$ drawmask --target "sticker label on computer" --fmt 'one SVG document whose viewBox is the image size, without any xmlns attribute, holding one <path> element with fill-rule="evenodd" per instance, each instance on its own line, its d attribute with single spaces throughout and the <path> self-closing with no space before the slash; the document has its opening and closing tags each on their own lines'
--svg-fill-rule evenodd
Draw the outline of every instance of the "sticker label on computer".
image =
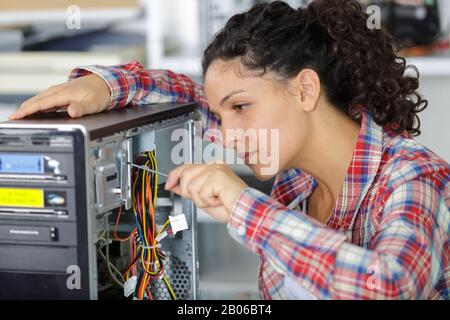
<svg viewBox="0 0 450 320">
<path fill-rule="evenodd" d="M 42 155 L 22 154 L 14 154 L 0 153 L 0 173 L 7 173 L 30 174 L 40 174 L 44 173 L 44 160 Z"/>
<path fill-rule="evenodd" d="M 40 189 L 35 189 L 13 188 L 0 188 L 0 206 L 9 207 L 25 207 L 44 208 L 44 191 Z"/>
</svg>

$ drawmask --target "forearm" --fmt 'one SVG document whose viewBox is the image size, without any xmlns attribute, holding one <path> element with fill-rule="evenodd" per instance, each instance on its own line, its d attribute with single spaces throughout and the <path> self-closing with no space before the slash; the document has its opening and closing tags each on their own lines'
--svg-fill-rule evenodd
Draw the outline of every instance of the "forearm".
<svg viewBox="0 0 450 320">
<path fill-rule="evenodd" d="M 319 299 L 410 299 L 426 297 L 436 283 L 441 272 L 441 264 L 433 257 L 444 257 L 443 251 L 444 245 L 443 240 L 438 236 L 427 236 L 422 230 L 432 230 L 438 228 L 429 220 L 425 220 L 418 224 L 411 223 L 403 213 L 392 213 L 382 226 L 378 235 L 367 249 L 362 247 L 349 243 L 346 236 L 319 223 L 300 212 L 291 210 L 255 189 L 247 188 L 238 198 L 229 221 L 228 228 L 231 236 L 247 248 L 265 257 L 276 272 L 293 279 Z"/>
<path fill-rule="evenodd" d="M 104 66 L 96 65 L 76 68 L 70 73 L 69 80 L 92 73 L 97 74 L 107 83 L 111 93 L 111 100 L 107 109 L 118 109 L 134 105 L 143 105 L 157 103 L 175 103 L 196 102 L 202 120 L 204 137 L 209 140 L 213 134 L 211 133 L 218 128 L 220 124 L 217 118 L 210 112 L 206 97 L 202 85 L 196 83 L 184 75 L 175 73 L 169 70 L 151 70 L 145 69 L 138 61 L 134 61 L 127 64 L 116 66 Z M 208 130 L 209 134 L 204 134 Z"/>
</svg>

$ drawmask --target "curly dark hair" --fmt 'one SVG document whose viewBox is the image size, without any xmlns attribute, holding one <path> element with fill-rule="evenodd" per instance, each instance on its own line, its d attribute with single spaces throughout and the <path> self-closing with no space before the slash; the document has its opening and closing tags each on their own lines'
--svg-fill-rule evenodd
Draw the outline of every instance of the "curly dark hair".
<svg viewBox="0 0 450 320">
<path fill-rule="evenodd" d="M 311 68 L 317 72 L 327 98 L 330 103 L 356 121 L 361 121 L 361 105 L 370 112 L 375 122 L 397 134 L 407 131 L 413 136 L 420 135 L 420 120 L 417 114 L 425 109 L 429 103 L 417 92 L 419 85 L 419 74 L 416 67 L 406 65 L 406 60 L 400 56 L 398 46 L 390 34 L 384 29 L 371 29 L 367 27 L 368 16 L 356 0 L 316 0 L 311 2 L 307 8 L 294 9 L 284 2 L 278 1 L 256 5 L 246 12 L 237 14 L 230 18 L 223 29 L 219 31 L 204 52 L 202 66 L 204 75 L 212 62 L 218 58 L 226 61 L 238 58 L 247 69 L 254 71 L 261 75 L 267 72 L 272 72 L 285 80 L 295 77 L 303 68 Z M 415 72 L 406 72 L 410 69 Z"/>
</svg>

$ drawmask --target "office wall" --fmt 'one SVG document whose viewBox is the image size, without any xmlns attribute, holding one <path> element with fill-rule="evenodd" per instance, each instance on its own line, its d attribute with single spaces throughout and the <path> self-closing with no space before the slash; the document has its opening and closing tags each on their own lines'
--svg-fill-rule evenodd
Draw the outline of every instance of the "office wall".
<svg viewBox="0 0 450 320">
<path fill-rule="evenodd" d="M 0 10 L 35 10 L 58 9 L 65 9 L 71 5 L 77 5 L 84 8 L 102 8 L 121 7 L 136 6 L 139 4 L 139 0 L 110 0 L 106 1 L 102 0 L 40 0 L 36 1 L 28 0 L 17 0 L 13 1 L 0 1 Z"/>
<path fill-rule="evenodd" d="M 449 162 L 450 162 L 450 76 L 448 77 L 423 77 L 420 81 L 420 90 L 423 95 L 429 102 L 428 108 L 419 114 L 421 121 L 421 126 L 422 134 L 416 139 L 441 156 Z"/>
</svg>

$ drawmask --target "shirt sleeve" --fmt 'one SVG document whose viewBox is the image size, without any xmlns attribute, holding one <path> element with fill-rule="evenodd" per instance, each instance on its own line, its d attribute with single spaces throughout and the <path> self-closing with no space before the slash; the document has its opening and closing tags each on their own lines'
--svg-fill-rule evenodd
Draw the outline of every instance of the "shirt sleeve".
<svg viewBox="0 0 450 320">
<path fill-rule="evenodd" d="M 380 223 L 368 246 L 362 247 L 349 243 L 344 234 L 328 228 L 301 212 L 290 210 L 270 197 L 255 189 L 247 188 L 239 196 L 233 208 L 227 227 L 231 236 L 247 248 L 265 257 L 277 272 L 296 280 L 304 288 L 320 299 L 425 299 L 437 283 L 444 270 L 449 257 L 448 238 L 450 231 L 450 208 L 449 188 L 444 189 L 444 197 L 435 187 L 431 178 L 422 178 L 404 184 L 394 190 L 389 196 L 384 206 Z"/>
<path fill-rule="evenodd" d="M 145 69 L 137 60 L 132 62 L 116 66 L 105 66 L 97 65 L 78 67 L 71 71 L 69 76 L 69 80 L 93 73 L 101 77 L 108 84 L 111 94 L 111 99 L 108 110 L 123 108 L 127 106 L 137 106 L 155 103 L 179 103 L 194 102 L 197 104 L 202 123 L 204 139 L 213 141 L 218 138 L 218 134 L 220 126 L 220 121 L 214 114 L 210 112 L 203 86 L 193 81 L 185 75 L 175 73 L 169 70 L 151 70 Z"/>
</svg>

